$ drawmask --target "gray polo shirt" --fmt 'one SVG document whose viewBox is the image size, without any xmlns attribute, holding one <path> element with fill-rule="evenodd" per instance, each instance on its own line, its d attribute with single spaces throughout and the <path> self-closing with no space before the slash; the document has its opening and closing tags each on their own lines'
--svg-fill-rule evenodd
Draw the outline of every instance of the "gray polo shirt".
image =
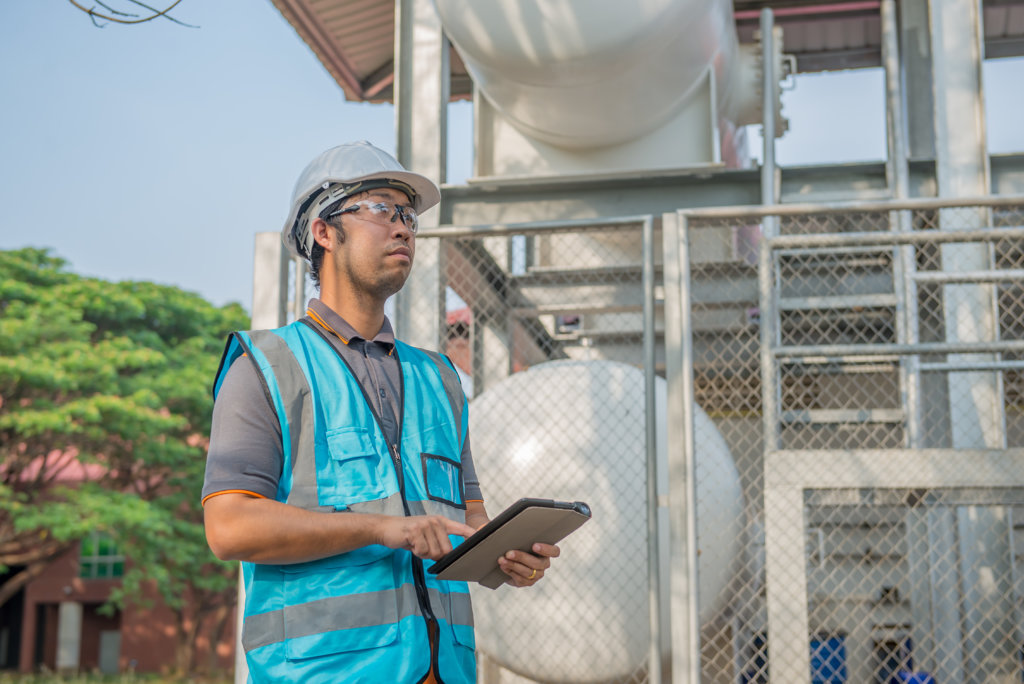
<svg viewBox="0 0 1024 684">
<path fill-rule="evenodd" d="M 221 386 L 213 411 L 211 433 L 202 498 L 204 502 L 210 495 L 231 491 L 247 492 L 271 499 L 275 499 L 283 464 L 282 433 L 276 413 L 265 393 L 255 365 L 250 362 L 235 362 L 229 369 Z M 400 432 L 398 417 L 402 414 L 401 373 L 398 361 L 393 353 L 395 341 L 392 326 L 386 316 L 381 329 L 372 340 L 365 340 L 341 317 L 318 299 L 311 299 L 308 306 L 307 319 L 326 332 L 325 336 L 338 351 L 351 369 L 380 419 L 385 438 L 390 445 L 398 443 Z M 466 501 L 483 500 L 472 458 L 468 433 L 462 453 L 464 489 Z"/>
</svg>

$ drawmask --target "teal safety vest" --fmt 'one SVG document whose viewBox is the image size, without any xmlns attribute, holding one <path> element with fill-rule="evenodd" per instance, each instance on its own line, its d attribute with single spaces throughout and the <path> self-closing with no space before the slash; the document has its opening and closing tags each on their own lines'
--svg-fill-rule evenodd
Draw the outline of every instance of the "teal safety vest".
<svg viewBox="0 0 1024 684">
<path fill-rule="evenodd" d="M 244 353 L 256 364 L 281 424 L 284 460 L 276 500 L 311 510 L 330 512 L 350 511 L 402 515 L 439 514 L 465 523 L 465 507 L 461 455 L 467 432 L 467 407 L 456 372 L 442 356 L 395 341 L 401 372 L 403 395 L 399 445 L 386 444 L 378 417 L 350 369 L 319 327 L 304 319 L 276 330 L 241 332 L 230 335 L 214 388 L 215 397 L 230 364 Z M 466 583 L 437 580 L 424 570 L 431 565 L 406 551 L 373 545 L 321 560 L 289 565 L 242 563 L 246 595 L 242 641 L 253 682 L 359 682 L 420 682 L 431 668 L 428 630 L 437 629 L 436 670 L 444 684 L 468 684 L 476 681 L 472 608 Z"/>
</svg>

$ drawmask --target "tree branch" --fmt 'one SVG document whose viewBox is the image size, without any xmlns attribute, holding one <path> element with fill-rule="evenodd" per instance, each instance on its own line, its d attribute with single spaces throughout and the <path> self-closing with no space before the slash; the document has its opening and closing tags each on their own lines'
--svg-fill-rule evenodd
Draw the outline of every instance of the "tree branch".
<svg viewBox="0 0 1024 684">
<path fill-rule="evenodd" d="M 156 9 L 136 0 L 128 0 L 153 12 L 151 16 L 135 19 L 124 19 L 112 15 L 137 16 L 112 9 L 100 2 L 99 4 L 108 10 L 111 14 L 102 14 L 96 11 L 95 7 L 89 8 L 84 7 L 75 0 L 67 0 L 75 7 L 89 15 L 95 25 L 102 28 L 96 21 L 96 18 L 120 24 L 138 24 L 150 21 L 157 18 L 162 17 L 180 25 L 193 28 L 198 28 L 175 19 L 167 14 L 182 1 L 176 0 L 168 7 L 162 10 Z"/>
</svg>

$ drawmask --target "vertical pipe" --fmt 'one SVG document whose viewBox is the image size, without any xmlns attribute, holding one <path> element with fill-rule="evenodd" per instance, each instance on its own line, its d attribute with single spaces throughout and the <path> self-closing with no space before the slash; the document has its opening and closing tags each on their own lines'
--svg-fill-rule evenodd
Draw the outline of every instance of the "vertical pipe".
<svg viewBox="0 0 1024 684">
<path fill-rule="evenodd" d="M 445 181 L 447 140 L 447 110 L 450 92 L 449 45 L 432 0 L 395 0 L 395 102 L 396 158 L 405 167 L 426 176 L 441 186 Z M 443 266 L 436 241 L 423 241 L 416 250 L 416 265 L 409 283 L 394 296 L 394 326 L 397 334 L 405 341 L 423 347 L 434 348 L 443 333 L 438 291 L 444 291 Z M 420 230 L 428 230 L 440 224 L 440 207 L 420 217 Z"/>
<path fill-rule="evenodd" d="M 882 34 L 882 47 L 886 85 L 886 102 L 888 157 L 887 171 L 890 188 L 895 199 L 906 199 L 909 195 L 909 173 L 907 158 L 906 128 L 901 84 L 898 27 L 896 15 L 895 0 L 882 0 L 880 9 Z"/>
<path fill-rule="evenodd" d="M 761 203 L 767 205 L 778 204 L 779 198 L 775 152 L 776 122 L 775 120 L 777 79 L 775 59 L 776 48 L 775 43 L 773 11 L 769 8 L 763 8 L 760 15 L 760 26 L 762 54 L 762 109 L 763 161 L 761 169 Z M 763 219 L 763 233 L 768 236 L 778 235 L 778 217 L 770 216 Z"/>
<path fill-rule="evenodd" d="M 887 174 L 891 195 L 898 200 L 908 199 L 909 195 L 909 180 L 907 132 L 900 63 L 899 32 L 895 0 L 883 0 L 880 9 L 881 19 L 883 59 L 886 83 L 887 143 L 888 154 Z M 897 300 L 897 342 L 903 344 L 915 344 L 918 340 L 918 318 L 916 285 L 911 276 L 916 270 L 915 248 L 911 245 L 904 245 L 894 249 L 894 290 Z M 922 444 L 922 422 L 921 417 L 919 356 L 913 355 L 903 358 L 900 368 L 902 404 L 905 415 L 905 428 L 904 445 L 908 448 L 920 448 Z M 912 231 L 911 214 L 907 209 L 891 213 L 891 224 L 900 232 Z"/>
<path fill-rule="evenodd" d="M 778 427 L 776 420 L 778 409 L 778 386 L 775 367 L 774 348 L 777 343 L 775 332 L 775 322 L 773 258 L 770 239 L 762 239 L 760 246 L 758 275 L 759 283 L 760 353 L 762 393 L 763 453 L 779 449 Z"/>
<path fill-rule="evenodd" d="M 306 302 L 305 299 L 305 289 L 306 261 L 296 257 L 293 261 L 295 270 L 294 277 L 294 282 L 293 303 L 292 307 L 293 313 L 293 320 L 298 320 L 304 315 Z"/>
<path fill-rule="evenodd" d="M 646 216 L 642 226 L 643 278 L 643 349 L 645 392 L 645 427 L 647 467 L 647 516 L 649 611 L 651 641 L 648 668 L 648 681 L 654 684 L 660 684 L 664 681 L 662 672 L 663 640 L 661 626 L 661 613 L 662 609 L 658 525 L 658 496 L 657 425 L 655 387 L 655 293 L 653 216 Z"/>
<path fill-rule="evenodd" d="M 685 334 L 682 324 L 682 310 L 689 293 L 684 288 L 681 275 L 681 225 L 684 218 L 679 211 L 661 215 L 663 254 L 665 368 L 667 389 L 666 394 L 666 445 L 680 445 L 686 440 L 682 428 L 685 411 L 682 340 Z M 688 684 L 687 654 L 682 647 L 676 648 L 674 644 L 683 643 L 688 630 L 685 614 L 690 589 L 685 569 L 685 527 L 681 524 L 685 519 L 686 497 L 675 488 L 685 481 L 685 459 L 681 448 L 666 449 L 668 482 L 667 487 L 668 509 L 668 541 L 662 550 L 669 557 L 665 570 L 668 577 L 669 623 L 665 631 L 665 637 L 669 647 L 671 681 L 675 684 Z"/>
<path fill-rule="evenodd" d="M 699 602 L 699 580 L 697 522 L 697 488 L 696 483 L 694 387 L 693 365 L 694 361 L 692 331 L 690 262 L 689 251 L 689 222 L 685 215 L 680 218 L 679 268 L 682 293 L 680 322 L 682 331 L 681 342 L 682 363 L 680 376 L 684 405 L 683 416 L 683 446 L 685 470 L 683 494 L 685 522 L 685 536 L 686 588 L 684 604 L 685 614 L 680 622 L 685 627 L 679 643 L 684 647 L 685 668 L 680 674 L 684 681 L 696 684 L 700 681 Z"/>
</svg>

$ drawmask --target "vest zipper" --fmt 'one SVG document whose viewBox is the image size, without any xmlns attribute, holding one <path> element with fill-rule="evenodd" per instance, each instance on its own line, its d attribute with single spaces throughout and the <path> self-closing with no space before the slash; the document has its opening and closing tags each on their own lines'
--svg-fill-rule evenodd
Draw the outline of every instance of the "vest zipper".
<svg viewBox="0 0 1024 684">
<path fill-rule="evenodd" d="M 404 513 L 408 517 L 412 516 L 405 493 L 403 468 L 400 450 L 398 446 L 401 442 L 402 431 L 404 426 L 404 375 L 401 371 L 401 362 L 396 344 L 393 352 L 399 367 L 400 396 L 403 400 L 398 403 L 398 444 L 389 445 L 392 452 L 392 457 L 399 483 L 399 491 Z M 434 631 L 435 635 L 439 630 L 439 624 L 430 605 L 422 560 L 410 553 L 414 581 L 418 602 L 427 624 L 428 636 L 431 632 L 431 623 L 435 624 Z M 335 353 L 355 380 L 356 375 L 345 359 L 321 330 L 309 320 L 305 318 L 300 320 L 323 339 Z M 382 436 L 384 432 L 382 420 L 369 396 L 357 379 L 356 381 Z M 441 676 L 437 669 L 438 647 L 436 643 L 430 643 L 431 653 L 431 669 Z"/>
<path fill-rule="evenodd" d="M 430 659 L 429 672 L 436 673 L 438 680 L 442 682 L 438 666 L 439 636 L 439 623 L 431 608 L 426 583 L 422 559 L 410 553 L 413 575 L 418 601 L 425 618 L 428 637 L 428 644 L 431 652 Z M 394 356 L 399 365 L 400 396 L 402 400 L 398 404 L 398 444 L 393 445 L 393 456 L 399 477 L 399 487 L 405 513 L 408 517 L 410 513 L 404 487 L 404 478 L 399 447 L 401 443 L 404 420 L 405 377 L 401 370 L 401 361 L 396 343 L 394 350 Z"/>
</svg>

